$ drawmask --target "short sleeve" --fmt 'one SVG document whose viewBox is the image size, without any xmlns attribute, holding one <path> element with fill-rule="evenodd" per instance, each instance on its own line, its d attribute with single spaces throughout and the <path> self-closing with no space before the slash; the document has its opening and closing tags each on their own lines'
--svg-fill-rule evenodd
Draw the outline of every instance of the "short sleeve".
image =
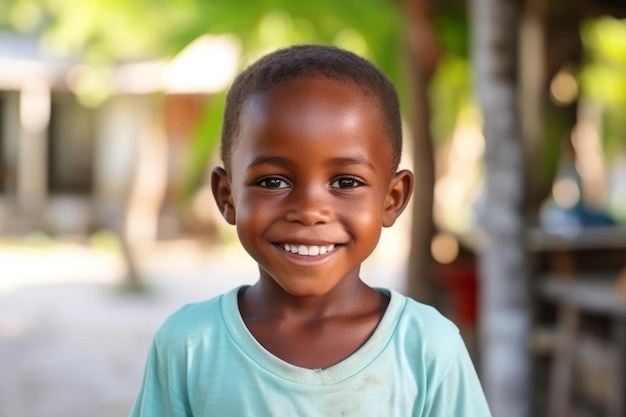
<svg viewBox="0 0 626 417">
<path fill-rule="evenodd" d="M 177 395 L 173 392 L 170 379 L 170 368 L 165 358 L 160 357 L 158 350 L 156 338 L 152 343 L 148 356 L 143 379 L 141 387 L 130 412 L 129 417 L 191 417 L 192 414 L 189 409 Z"/>
<path fill-rule="evenodd" d="M 492 417 L 482 388 L 472 362 L 463 342 L 459 336 L 459 347 L 447 370 L 438 384 L 434 387 L 427 405 L 425 416 L 432 417 Z"/>
</svg>

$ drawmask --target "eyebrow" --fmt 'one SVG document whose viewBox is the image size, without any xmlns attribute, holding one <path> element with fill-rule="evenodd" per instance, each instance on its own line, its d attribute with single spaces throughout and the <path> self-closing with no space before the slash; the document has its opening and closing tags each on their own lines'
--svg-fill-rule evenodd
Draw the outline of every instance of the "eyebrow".
<svg viewBox="0 0 626 417">
<path fill-rule="evenodd" d="M 343 166 L 356 165 L 364 166 L 374 171 L 374 166 L 365 158 L 359 155 L 355 157 L 337 157 L 330 160 L 328 164 L 329 165 Z M 247 165 L 247 169 L 253 168 L 259 165 L 265 164 L 282 166 L 291 164 L 287 158 L 276 156 L 260 156 L 255 158 Z"/>
<path fill-rule="evenodd" d="M 338 157 L 331 160 L 329 164 L 342 166 L 353 165 L 362 165 L 374 171 L 374 166 L 365 158 L 359 155 L 355 157 Z"/>
<path fill-rule="evenodd" d="M 286 165 L 289 163 L 288 159 L 282 157 L 274 156 L 260 156 L 255 158 L 248 164 L 246 168 L 250 169 L 262 164 L 279 165 L 281 166 Z"/>
</svg>

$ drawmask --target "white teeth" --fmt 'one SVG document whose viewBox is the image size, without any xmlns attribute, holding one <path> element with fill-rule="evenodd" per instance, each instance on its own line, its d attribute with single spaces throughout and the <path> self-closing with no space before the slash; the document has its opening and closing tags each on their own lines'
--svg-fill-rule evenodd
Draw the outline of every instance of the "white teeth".
<svg viewBox="0 0 626 417">
<path fill-rule="evenodd" d="M 285 243 L 283 246 L 285 251 L 304 256 L 316 256 L 323 255 L 333 250 L 334 246 L 333 244 L 324 246 L 312 246 L 298 245 Z"/>
</svg>

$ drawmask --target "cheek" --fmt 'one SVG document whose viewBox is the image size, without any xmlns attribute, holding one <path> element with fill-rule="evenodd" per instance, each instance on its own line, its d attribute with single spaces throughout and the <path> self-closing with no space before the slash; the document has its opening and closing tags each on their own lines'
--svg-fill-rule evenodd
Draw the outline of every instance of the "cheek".
<svg viewBox="0 0 626 417">
<path fill-rule="evenodd" d="M 247 252 L 254 257 L 258 250 L 258 240 L 263 230 L 263 220 L 256 216 L 250 216 L 250 210 L 245 210 L 237 215 L 236 227 L 236 232 L 240 243 Z"/>
<path fill-rule="evenodd" d="M 377 200 L 368 200 L 355 205 L 351 205 L 349 208 L 343 211 L 344 223 L 350 224 L 355 233 L 363 235 L 374 236 L 378 236 L 382 227 L 382 210 Z"/>
<path fill-rule="evenodd" d="M 257 199 L 245 197 L 238 202 L 236 213 L 236 226 L 237 232 L 241 239 L 247 241 L 249 240 L 248 236 L 260 235 L 270 220 L 275 211 Z"/>
<path fill-rule="evenodd" d="M 262 222 L 264 211 L 255 206 L 244 201 L 238 205 L 237 210 L 237 220 L 236 222 L 238 230 L 240 228 L 244 230 L 244 232 L 246 228 L 256 228 L 256 224 L 257 225 Z"/>
<path fill-rule="evenodd" d="M 265 196 L 256 195 L 252 193 L 243 196 L 238 205 L 242 215 L 248 218 L 267 218 L 275 216 L 280 211 L 281 203 L 278 199 Z"/>
<path fill-rule="evenodd" d="M 381 221 L 382 217 L 384 202 L 384 193 L 377 187 L 373 187 L 366 193 L 351 201 L 349 200 L 345 202 L 346 206 L 343 210 L 360 219 L 360 222 L 365 222 L 365 223 Z"/>
<path fill-rule="evenodd" d="M 378 212 L 371 211 L 362 210 L 364 211 L 357 212 L 354 216 L 353 223 L 357 229 L 361 234 L 374 235 L 379 234 L 381 229 L 382 219 Z"/>
</svg>

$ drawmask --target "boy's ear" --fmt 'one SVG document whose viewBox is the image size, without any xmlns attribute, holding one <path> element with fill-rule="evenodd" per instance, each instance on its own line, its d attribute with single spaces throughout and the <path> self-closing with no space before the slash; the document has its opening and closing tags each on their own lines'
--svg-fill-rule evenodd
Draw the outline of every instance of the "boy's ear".
<svg viewBox="0 0 626 417">
<path fill-rule="evenodd" d="M 410 199 L 413 189 L 414 178 L 412 172 L 407 170 L 403 170 L 396 173 L 390 184 L 386 195 L 383 216 L 383 226 L 388 227 L 392 226 L 397 218 L 403 211 L 406 207 Z"/>
<path fill-rule="evenodd" d="M 211 186 L 214 198 L 221 213 L 224 218 L 229 224 L 234 225 L 236 221 L 236 215 L 232 195 L 231 181 L 226 171 L 221 167 L 214 167 L 211 172 Z"/>
</svg>

